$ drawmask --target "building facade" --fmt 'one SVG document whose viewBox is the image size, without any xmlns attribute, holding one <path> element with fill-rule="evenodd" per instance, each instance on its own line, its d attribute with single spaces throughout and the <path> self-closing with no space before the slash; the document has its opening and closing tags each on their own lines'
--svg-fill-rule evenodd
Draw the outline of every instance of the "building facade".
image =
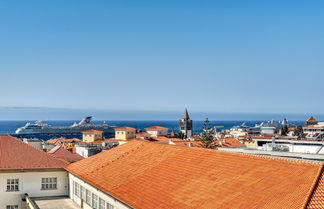
<svg viewBox="0 0 324 209">
<path fill-rule="evenodd" d="M 26 209 L 26 204 L 23 200 L 24 195 L 27 194 L 31 197 L 43 197 L 64 196 L 68 195 L 68 174 L 64 168 L 68 164 L 52 156 L 25 143 L 20 140 L 10 136 L 1 135 L 0 138 L 0 201 L 0 207 L 6 209 Z"/>
<path fill-rule="evenodd" d="M 92 208 L 101 209 L 127 209 L 131 208 L 131 207 L 121 201 L 110 195 L 102 191 L 98 188 L 85 181 L 71 173 L 69 175 L 69 189 L 70 187 L 69 195 L 72 200 L 79 206 L 84 209 L 94 209 Z"/>
<path fill-rule="evenodd" d="M 96 130 L 92 129 L 91 130 L 87 130 L 82 132 L 83 135 L 82 138 L 84 142 L 90 142 L 90 143 L 95 141 L 98 140 L 102 140 L 103 138 L 103 134 L 104 132 L 100 130 Z"/>
<path fill-rule="evenodd" d="M 149 135 L 150 134 L 152 137 L 167 136 L 168 134 L 168 128 L 159 126 L 153 126 L 149 127 L 145 128 L 145 129 Z"/>
<path fill-rule="evenodd" d="M 41 169 L 27 172 L 23 171 L 0 172 L 0 187 L 2 188 L 0 191 L 0 205 L 4 209 L 9 207 L 15 209 L 25 209 L 26 207 L 23 200 L 24 194 L 27 194 L 31 197 L 47 197 L 64 196 L 68 195 L 68 175 L 66 171 L 62 169 L 56 170 L 51 170 Z"/>
<path fill-rule="evenodd" d="M 115 138 L 121 140 L 127 140 L 132 139 L 136 137 L 136 129 L 131 127 L 123 126 L 125 127 L 121 127 L 115 128 Z"/>
</svg>

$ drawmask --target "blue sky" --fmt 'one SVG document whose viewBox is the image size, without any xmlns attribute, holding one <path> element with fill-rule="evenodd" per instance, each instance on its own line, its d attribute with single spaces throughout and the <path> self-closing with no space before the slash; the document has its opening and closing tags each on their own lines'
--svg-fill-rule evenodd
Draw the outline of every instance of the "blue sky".
<svg viewBox="0 0 324 209">
<path fill-rule="evenodd" d="M 190 1 L 101 1 L 61 0 L 17 1 L 0 1 L 0 76 L 1 107 L 33 107 L 91 109 L 95 110 L 182 111 L 186 105 L 193 112 L 248 113 L 286 113 L 317 114 L 324 113 L 324 89 L 323 85 L 324 71 L 323 51 L 324 47 L 324 1 Z"/>
</svg>

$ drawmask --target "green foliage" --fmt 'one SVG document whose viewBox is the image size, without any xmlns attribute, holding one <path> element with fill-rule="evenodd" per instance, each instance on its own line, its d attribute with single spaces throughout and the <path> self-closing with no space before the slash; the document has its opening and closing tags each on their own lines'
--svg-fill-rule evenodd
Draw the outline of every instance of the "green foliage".
<svg viewBox="0 0 324 209">
<path fill-rule="evenodd" d="M 213 149 L 217 148 L 216 147 L 216 145 L 212 132 L 212 130 L 210 122 L 207 117 L 206 120 L 204 122 L 203 129 L 201 135 L 201 142 L 200 146 L 204 148 Z"/>
<path fill-rule="evenodd" d="M 175 138 L 184 139 L 185 137 L 184 133 L 180 131 L 178 132 L 180 133 L 175 134 Z"/>
<path fill-rule="evenodd" d="M 281 128 L 281 136 L 287 136 L 288 132 L 288 126 L 286 125 L 282 127 Z"/>
<path fill-rule="evenodd" d="M 298 136 L 298 137 L 302 135 L 303 133 L 303 128 L 300 126 L 298 126 L 294 131 L 293 136 Z"/>
</svg>

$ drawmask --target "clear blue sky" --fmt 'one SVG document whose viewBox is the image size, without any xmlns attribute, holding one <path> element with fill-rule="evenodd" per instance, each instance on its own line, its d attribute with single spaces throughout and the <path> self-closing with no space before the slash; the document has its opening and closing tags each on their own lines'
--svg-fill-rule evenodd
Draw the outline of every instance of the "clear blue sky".
<svg viewBox="0 0 324 209">
<path fill-rule="evenodd" d="M 181 1 L 139 1 L 108 1 L 55 0 L 23 1 L 8 0 L 0 2 L 0 69 L 1 73 L 0 90 L 2 107 L 55 107 L 88 109 L 182 111 L 186 105 L 191 111 L 204 112 L 281 113 L 324 113 L 324 1 L 276 1 L 217 1 L 191 0 Z"/>
</svg>

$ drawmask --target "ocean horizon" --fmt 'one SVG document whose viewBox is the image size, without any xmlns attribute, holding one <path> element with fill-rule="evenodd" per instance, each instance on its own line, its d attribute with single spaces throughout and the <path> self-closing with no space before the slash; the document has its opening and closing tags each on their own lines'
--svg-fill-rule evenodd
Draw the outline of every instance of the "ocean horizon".
<svg viewBox="0 0 324 209">
<path fill-rule="evenodd" d="M 118 127 L 121 126 L 128 126 L 136 128 L 143 131 L 146 127 L 153 126 L 157 125 L 162 126 L 169 128 L 169 133 L 172 129 L 177 133 L 179 130 L 179 120 L 95 120 L 91 122 L 96 124 L 105 122 L 109 125 Z M 15 130 L 20 127 L 24 126 L 27 122 L 36 122 L 33 120 L 0 120 L 0 134 L 14 134 Z M 267 120 L 234 120 L 230 121 L 214 120 L 210 120 L 212 126 L 224 126 L 218 130 L 225 129 L 229 129 L 233 127 L 241 124 L 244 122 L 250 126 L 254 126 L 255 124 L 259 124 Z M 77 120 L 47 120 L 43 122 L 48 124 L 52 126 L 69 126 L 76 122 L 80 122 Z M 193 120 L 193 132 L 197 133 L 201 132 L 203 126 L 204 120 Z M 293 124 L 298 125 L 303 125 L 305 121 L 299 120 L 294 121 L 289 121 Z"/>
</svg>

